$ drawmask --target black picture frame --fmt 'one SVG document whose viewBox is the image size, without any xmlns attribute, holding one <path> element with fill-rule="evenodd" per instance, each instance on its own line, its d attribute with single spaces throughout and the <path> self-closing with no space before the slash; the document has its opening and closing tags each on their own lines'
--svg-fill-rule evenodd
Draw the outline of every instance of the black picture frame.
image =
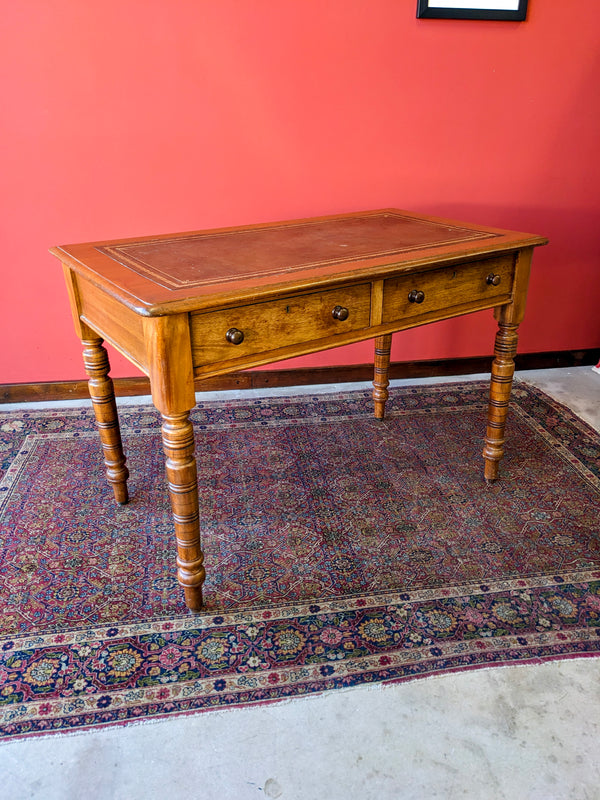
<svg viewBox="0 0 600 800">
<path fill-rule="evenodd" d="M 528 0 L 518 0 L 518 5 L 517 9 L 506 10 L 501 8 L 493 9 L 484 8 L 466 9 L 461 7 L 458 1 L 456 7 L 440 8 L 430 6 L 430 0 L 417 0 L 417 18 L 458 19 L 522 21 L 526 19 Z M 497 4 L 501 6 L 502 2 Z"/>
</svg>

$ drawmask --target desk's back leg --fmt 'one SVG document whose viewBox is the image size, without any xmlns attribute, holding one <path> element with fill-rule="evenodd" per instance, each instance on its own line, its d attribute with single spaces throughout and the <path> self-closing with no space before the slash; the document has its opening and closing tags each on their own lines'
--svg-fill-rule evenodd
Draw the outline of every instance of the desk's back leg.
<svg viewBox="0 0 600 800">
<path fill-rule="evenodd" d="M 389 368 L 392 337 L 392 333 L 375 338 L 374 361 L 374 375 L 373 386 L 374 414 L 377 419 L 383 419 L 385 414 L 385 407 L 389 394 L 388 390 L 389 382 L 388 372 Z"/>
<path fill-rule="evenodd" d="M 128 502 L 127 480 L 129 475 L 123 450 L 113 384 L 109 374 L 110 366 L 107 352 L 100 337 L 83 339 L 83 358 L 88 379 L 88 385 L 104 455 L 107 478 L 112 487 L 116 501 L 122 505 Z"/>
<path fill-rule="evenodd" d="M 494 353 L 495 357 L 492 366 L 486 435 L 483 454 L 485 461 L 485 479 L 491 481 L 497 480 L 499 463 L 503 456 L 505 439 L 505 428 L 515 367 L 514 358 L 516 354 L 518 338 L 516 324 L 505 324 L 501 322 L 497 333 Z"/>
</svg>

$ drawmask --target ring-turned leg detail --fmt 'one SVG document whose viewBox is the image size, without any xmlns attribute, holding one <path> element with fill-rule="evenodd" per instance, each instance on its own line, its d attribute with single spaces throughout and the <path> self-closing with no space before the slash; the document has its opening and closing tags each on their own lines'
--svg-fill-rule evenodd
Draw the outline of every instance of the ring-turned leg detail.
<svg viewBox="0 0 600 800">
<path fill-rule="evenodd" d="M 191 611 L 199 611 L 202 607 L 202 585 L 205 578 L 204 559 L 200 543 L 198 493 L 194 433 L 193 426 L 189 419 L 189 412 L 173 415 L 163 414 L 162 436 L 163 446 L 166 458 L 166 471 L 176 536 L 178 580 L 184 591 L 186 604 Z"/>
<path fill-rule="evenodd" d="M 485 480 L 492 481 L 497 480 L 499 463 L 503 456 L 505 439 L 505 428 L 515 367 L 514 358 L 516 354 L 518 339 L 518 325 L 500 322 L 496 338 L 493 363 L 491 373 L 490 394 L 485 442 L 483 453 L 485 461 Z"/>
<path fill-rule="evenodd" d="M 107 478 L 112 487 L 116 501 L 121 504 L 126 504 L 128 500 L 127 480 L 129 475 L 123 450 L 113 384 L 108 374 L 110 369 L 109 359 L 101 338 L 82 339 L 84 365 L 89 379 L 88 385 L 103 450 Z"/>
<path fill-rule="evenodd" d="M 374 363 L 373 398 L 374 402 L 374 414 L 377 419 L 383 419 L 385 414 L 385 407 L 389 394 L 388 390 L 389 382 L 388 372 L 389 368 L 392 337 L 391 333 L 375 338 Z"/>
</svg>

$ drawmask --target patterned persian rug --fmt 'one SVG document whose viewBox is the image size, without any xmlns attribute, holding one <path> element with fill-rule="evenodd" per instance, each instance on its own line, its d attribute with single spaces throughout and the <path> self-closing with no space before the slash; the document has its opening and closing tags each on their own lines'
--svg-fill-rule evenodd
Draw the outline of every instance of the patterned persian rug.
<svg viewBox="0 0 600 800">
<path fill-rule="evenodd" d="M 207 575 L 204 613 L 188 614 L 175 578 L 173 533 L 165 486 L 158 414 L 150 407 L 121 407 L 121 424 L 131 474 L 129 506 L 116 507 L 106 480 L 92 413 L 89 408 L 0 414 L 0 730 L 5 737 L 71 730 L 282 698 L 372 682 L 396 681 L 453 670 L 600 654 L 600 435 L 544 394 L 521 383 L 515 385 L 500 481 L 489 486 L 483 481 L 481 453 L 488 385 L 466 383 L 392 391 L 385 422 L 374 421 L 369 392 L 201 403 L 194 412 Z"/>
</svg>

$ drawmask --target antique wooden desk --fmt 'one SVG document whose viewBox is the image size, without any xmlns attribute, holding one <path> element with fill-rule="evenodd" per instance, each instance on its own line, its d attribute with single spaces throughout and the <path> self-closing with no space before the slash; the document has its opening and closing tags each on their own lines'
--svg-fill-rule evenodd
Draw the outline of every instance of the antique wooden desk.
<svg viewBox="0 0 600 800">
<path fill-rule="evenodd" d="M 495 480 L 503 453 L 505 423 L 514 369 L 518 325 L 523 318 L 533 246 L 547 243 L 543 237 L 442 220 L 393 209 L 235 228 L 63 246 L 51 250 L 63 263 L 76 330 L 84 345 L 84 360 L 108 474 L 117 502 L 127 503 L 127 476 L 109 363 L 103 340 L 108 341 L 150 377 L 153 402 L 163 417 L 162 436 L 177 545 L 178 578 L 190 610 L 201 609 L 204 571 L 200 537 L 194 434 L 188 414 L 195 404 L 194 381 L 374 337 L 375 341 L 374 401 L 376 418 L 383 418 L 387 394 L 391 333 L 486 308 L 494 308 L 499 327 L 496 339 L 484 451 L 486 480 Z"/>
</svg>

